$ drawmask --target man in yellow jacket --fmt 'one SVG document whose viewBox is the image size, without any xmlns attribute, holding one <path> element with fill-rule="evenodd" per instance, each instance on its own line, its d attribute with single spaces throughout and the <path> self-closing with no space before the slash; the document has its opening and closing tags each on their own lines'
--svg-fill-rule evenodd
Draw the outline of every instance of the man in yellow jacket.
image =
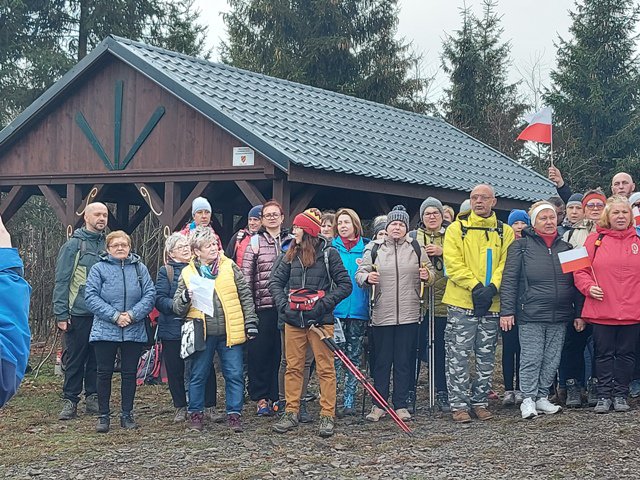
<svg viewBox="0 0 640 480">
<path fill-rule="evenodd" d="M 448 307 L 445 335 L 446 365 L 446 375 L 453 421 L 465 423 L 470 422 L 469 405 L 479 420 L 487 420 L 493 417 L 488 408 L 488 399 L 495 362 L 495 351 L 498 335 L 500 305 L 498 291 L 500 287 L 508 247 L 515 240 L 512 228 L 498 220 L 493 210 L 496 203 L 495 192 L 491 186 L 482 184 L 475 187 L 470 194 L 471 211 L 460 215 L 447 229 L 443 249 L 445 272 L 448 279 L 443 301 Z M 475 353 L 476 378 L 470 388 L 469 355 Z"/>
</svg>

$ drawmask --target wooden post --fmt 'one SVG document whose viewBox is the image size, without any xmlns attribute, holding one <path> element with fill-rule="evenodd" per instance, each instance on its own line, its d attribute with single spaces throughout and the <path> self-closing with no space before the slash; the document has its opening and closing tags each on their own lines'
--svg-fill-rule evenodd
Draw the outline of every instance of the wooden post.
<svg viewBox="0 0 640 480">
<path fill-rule="evenodd" d="M 290 187 L 289 182 L 287 178 L 279 177 L 281 178 L 275 178 L 272 182 L 272 195 L 275 200 L 279 202 L 282 206 L 285 218 L 285 225 L 289 226 L 292 219 L 290 219 Z"/>
</svg>

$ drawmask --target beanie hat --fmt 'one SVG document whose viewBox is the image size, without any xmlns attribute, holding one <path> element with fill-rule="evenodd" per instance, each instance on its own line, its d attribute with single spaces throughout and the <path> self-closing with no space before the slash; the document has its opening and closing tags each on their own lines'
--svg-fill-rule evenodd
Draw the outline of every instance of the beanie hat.
<svg viewBox="0 0 640 480">
<path fill-rule="evenodd" d="M 467 200 L 464 200 L 460 207 L 459 213 L 462 214 L 470 211 L 471 209 L 471 204 L 470 199 L 465 199 Z"/>
<path fill-rule="evenodd" d="M 566 207 L 569 207 L 570 205 L 577 204 L 582 205 L 583 195 L 584 194 L 578 193 L 573 193 L 569 198 L 566 204 Z"/>
<path fill-rule="evenodd" d="M 634 192 L 629 198 L 629 204 L 632 206 L 636 203 L 640 202 L 640 192 Z"/>
<path fill-rule="evenodd" d="M 539 214 L 540 213 L 544 210 L 551 210 L 555 212 L 556 212 L 556 207 L 550 203 L 546 202 L 542 202 L 531 211 L 531 225 L 535 224 L 536 219 Z"/>
<path fill-rule="evenodd" d="M 204 210 L 212 213 L 212 209 L 211 205 L 207 199 L 203 197 L 198 197 L 193 200 L 192 205 L 192 215 L 194 215 L 197 211 Z"/>
<path fill-rule="evenodd" d="M 316 237 L 320 234 L 321 224 L 321 217 L 316 213 L 315 209 L 308 209 L 303 212 L 297 215 L 296 216 L 293 221 L 293 225 L 300 228 L 305 232 L 311 236 Z"/>
<path fill-rule="evenodd" d="M 444 211 L 442 203 L 437 199 L 433 197 L 429 197 L 424 200 L 420 207 L 420 218 L 422 219 L 425 210 L 429 207 L 436 208 L 440 213 L 443 218 L 444 216 Z"/>
<path fill-rule="evenodd" d="M 392 222 L 397 221 L 403 222 L 405 225 L 408 232 L 410 219 L 405 207 L 401 205 L 393 206 L 393 209 L 387 215 L 387 229 Z"/>
<path fill-rule="evenodd" d="M 521 221 L 529 225 L 531 224 L 531 220 L 528 214 L 523 210 L 515 209 L 510 212 L 508 218 L 508 222 L 507 222 L 509 226 L 513 226 L 514 222 Z"/>
<path fill-rule="evenodd" d="M 603 193 L 595 192 L 591 192 L 584 196 L 582 200 L 582 203 L 583 209 L 587 203 L 591 200 L 594 199 L 598 199 L 602 201 L 605 205 L 607 200 L 606 197 Z"/>
<path fill-rule="evenodd" d="M 386 230 L 387 222 L 387 217 L 383 215 L 375 218 L 373 222 L 373 238 L 375 239 L 380 231 Z"/>
<path fill-rule="evenodd" d="M 260 218 L 263 206 L 262 204 L 255 206 L 251 208 L 248 214 L 248 218 Z"/>
</svg>

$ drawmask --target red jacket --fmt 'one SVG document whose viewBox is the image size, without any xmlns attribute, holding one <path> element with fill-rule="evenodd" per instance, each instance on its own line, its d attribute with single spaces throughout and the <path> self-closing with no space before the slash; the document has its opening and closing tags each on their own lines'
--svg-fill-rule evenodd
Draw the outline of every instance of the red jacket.
<svg viewBox="0 0 640 480">
<path fill-rule="evenodd" d="M 575 285 L 586 298 L 582 312 L 583 319 L 590 323 L 609 325 L 627 325 L 640 323 L 640 240 L 634 227 L 621 231 L 610 230 L 598 227 L 596 232 L 588 236 L 585 243 L 598 283 L 604 293 L 603 301 L 594 300 L 589 294 L 589 288 L 597 285 L 590 267 L 574 272 Z M 601 233 L 603 235 L 601 244 L 596 250 L 595 243 Z"/>
</svg>

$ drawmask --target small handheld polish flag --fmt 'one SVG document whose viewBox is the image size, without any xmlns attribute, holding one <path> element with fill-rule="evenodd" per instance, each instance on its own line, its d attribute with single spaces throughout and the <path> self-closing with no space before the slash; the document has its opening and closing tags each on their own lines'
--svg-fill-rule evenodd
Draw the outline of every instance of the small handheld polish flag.
<svg viewBox="0 0 640 480">
<path fill-rule="evenodd" d="M 564 252 L 558 253 L 558 257 L 560 262 L 563 273 L 569 273 L 586 268 L 591 266 L 591 262 L 586 247 L 580 247 Z"/>
</svg>

